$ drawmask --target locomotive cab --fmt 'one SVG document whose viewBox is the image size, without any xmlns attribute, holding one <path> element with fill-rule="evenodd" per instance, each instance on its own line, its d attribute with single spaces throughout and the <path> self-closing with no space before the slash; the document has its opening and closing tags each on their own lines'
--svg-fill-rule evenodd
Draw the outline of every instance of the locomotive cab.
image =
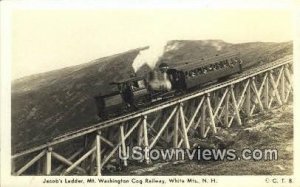
<svg viewBox="0 0 300 187">
<path fill-rule="evenodd" d="M 104 120 L 110 118 L 112 114 L 113 115 L 121 114 L 125 109 L 127 107 L 123 101 L 123 99 L 119 92 L 113 92 L 113 93 L 105 95 L 99 95 L 94 98 L 95 100 L 98 113 L 98 116 Z"/>
<path fill-rule="evenodd" d="M 148 91 L 146 87 L 146 83 L 144 78 L 142 77 L 135 77 L 117 82 L 112 83 L 115 84 L 117 84 L 121 95 L 124 101 L 127 105 L 128 107 L 139 108 L 137 107 L 147 99 Z"/>
<path fill-rule="evenodd" d="M 146 97 L 147 99 L 147 95 L 148 93 L 145 84 L 145 80 L 141 77 L 135 77 L 133 78 L 129 78 L 129 79 L 116 82 L 112 82 L 111 85 L 116 86 L 118 90 L 118 91 L 105 95 L 100 95 L 95 97 L 96 104 L 98 111 L 98 116 L 103 119 L 106 119 L 111 117 L 112 116 L 121 115 L 119 114 L 125 113 L 131 110 L 131 109 L 135 109 L 139 106 L 142 101 L 143 103 Z"/>
</svg>

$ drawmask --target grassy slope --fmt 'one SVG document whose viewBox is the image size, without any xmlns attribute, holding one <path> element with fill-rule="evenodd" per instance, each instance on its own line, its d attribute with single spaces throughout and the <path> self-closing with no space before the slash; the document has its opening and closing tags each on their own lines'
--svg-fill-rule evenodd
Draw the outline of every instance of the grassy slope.
<svg viewBox="0 0 300 187">
<path fill-rule="evenodd" d="M 237 161 L 189 161 L 179 164 L 170 163 L 153 171 L 149 170 L 144 166 L 142 167 L 144 172 L 140 175 L 164 175 L 162 176 L 171 175 L 291 175 L 293 172 L 293 113 L 292 104 L 264 114 L 255 116 L 251 119 L 242 127 L 234 128 L 220 131 L 217 136 L 224 139 L 222 143 L 227 144 L 226 148 L 233 148 L 239 151 L 249 147 L 251 150 L 258 149 L 278 149 L 278 160 L 268 161 L 257 161 L 251 160 L 247 161 L 243 160 Z M 125 172 L 135 175 L 137 170 L 142 169 L 138 167 L 128 168 L 134 172 Z M 215 142 L 212 137 L 210 141 Z"/>
<path fill-rule="evenodd" d="M 71 67 L 27 77 L 12 82 L 12 152 L 19 151 L 35 145 L 47 142 L 53 138 L 66 132 L 88 126 L 92 123 L 97 122 L 96 110 L 93 97 L 100 93 L 107 93 L 112 91 L 112 87 L 109 86 L 109 82 L 128 77 L 133 71 L 131 65 L 139 50 L 140 49 L 128 51 L 124 53 L 98 59 L 86 64 Z M 183 60 L 213 56 L 225 52 L 240 52 L 242 57 L 246 64 L 252 65 L 261 61 L 265 62 L 279 58 L 287 54 L 292 54 L 292 43 L 259 43 L 231 44 L 220 41 L 211 40 L 209 41 L 172 41 L 168 44 L 178 42 L 178 49 L 165 53 L 162 59 L 166 60 L 170 63 L 176 64 Z M 215 46 L 222 46 L 221 51 Z M 146 71 L 148 67 L 143 67 Z"/>
</svg>

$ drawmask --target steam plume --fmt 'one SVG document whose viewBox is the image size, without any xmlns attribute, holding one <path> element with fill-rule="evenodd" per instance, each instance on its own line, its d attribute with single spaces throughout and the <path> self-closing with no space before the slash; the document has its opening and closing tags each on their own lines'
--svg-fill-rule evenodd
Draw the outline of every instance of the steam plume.
<svg viewBox="0 0 300 187">
<path fill-rule="evenodd" d="M 151 68 L 154 69 L 154 68 L 156 64 L 163 55 L 165 51 L 166 52 L 172 50 L 174 50 L 178 48 L 177 44 L 175 43 L 171 45 L 168 45 L 167 41 L 161 41 L 163 42 L 158 42 L 150 44 L 148 49 L 142 50 L 139 53 L 135 59 L 132 65 L 135 72 L 137 72 L 139 68 L 146 64 Z"/>
</svg>

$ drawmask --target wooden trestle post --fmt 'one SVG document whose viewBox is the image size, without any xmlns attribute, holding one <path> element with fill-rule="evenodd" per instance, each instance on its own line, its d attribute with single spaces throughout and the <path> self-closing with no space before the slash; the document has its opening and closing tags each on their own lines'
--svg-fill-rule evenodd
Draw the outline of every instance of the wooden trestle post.
<svg viewBox="0 0 300 187">
<path fill-rule="evenodd" d="M 122 154 L 124 158 L 123 162 L 125 167 L 126 166 L 127 166 L 126 151 L 125 135 L 124 132 L 124 125 L 123 123 L 120 127 L 120 131 L 121 141 Z"/>
<path fill-rule="evenodd" d="M 180 115 L 181 125 L 182 130 L 183 134 L 184 144 L 185 144 L 185 148 L 190 149 L 190 146 L 187 133 L 187 129 L 186 125 L 185 120 L 183 109 L 183 103 L 180 103 L 179 106 Z"/>
<path fill-rule="evenodd" d="M 210 124 L 213 134 L 215 134 L 217 132 L 215 124 L 215 121 L 212 108 L 211 105 L 210 97 L 210 93 L 207 93 L 206 100 L 209 114 L 210 120 Z"/>
<path fill-rule="evenodd" d="M 255 77 L 252 77 L 251 81 L 251 85 L 255 95 L 256 95 L 256 100 L 259 106 L 261 112 L 262 111 L 263 113 L 264 110 L 263 105 L 261 101 L 260 95 L 257 89 L 255 81 Z"/>
<path fill-rule="evenodd" d="M 138 133 L 137 142 L 138 146 L 141 146 L 143 141 L 143 124 L 140 124 L 138 128 Z"/>
<path fill-rule="evenodd" d="M 264 108 L 268 110 L 269 108 L 269 72 L 266 72 L 266 79 L 264 87 L 264 102 L 263 100 L 264 104 Z"/>
<path fill-rule="evenodd" d="M 278 83 L 277 85 L 274 79 L 273 74 L 274 71 L 272 70 L 270 70 L 269 76 L 270 82 L 272 86 L 272 93 L 271 98 L 272 96 L 271 100 L 275 95 L 275 99 L 276 98 L 279 105 L 282 105 L 282 102 L 280 96 L 278 92 Z M 269 105 L 271 108 L 271 103 L 272 105 L 271 101 Z"/>
<path fill-rule="evenodd" d="M 174 120 L 174 127 L 173 142 L 173 146 L 174 148 L 178 148 L 178 131 L 179 127 L 178 129 L 179 125 L 178 127 L 179 121 L 179 109 L 177 109 Z"/>
<path fill-rule="evenodd" d="M 101 131 L 99 131 L 101 130 L 97 131 L 96 140 L 96 170 L 97 176 L 101 176 L 101 141 L 100 137 L 101 135 Z"/>
<path fill-rule="evenodd" d="M 149 147 L 148 131 L 147 122 L 147 117 L 145 114 L 143 117 L 143 127 L 144 147 L 148 149 Z M 150 162 L 149 158 L 146 152 L 145 152 L 144 156 L 147 164 L 151 163 Z"/>
<path fill-rule="evenodd" d="M 53 151 L 52 147 L 48 147 L 47 150 L 46 154 L 45 167 L 45 173 L 46 175 L 50 175 L 51 174 L 52 160 L 52 149 Z"/>
<path fill-rule="evenodd" d="M 229 102 L 230 96 L 228 92 L 227 93 L 225 97 L 225 106 L 223 107 L 225 107 L 224 111 L 225 109 L 224 113 L 225 111 L 224 118 L 224 122 L 227 128 L 229 125 Z"/>
<path fill-rule="evenodd" d="M 233 104 L 234 108 L 236 119 L 238 123 L 238 125 L 242 125 L 242 124 L 239 111 L 239 107 L 238 107 L 236 99 L 233 88 L 234 86 L 235 85 L 230 85 L 230 90 Z"/>
<path fill-rule="evenodd" d="M 203 104 L 203 105 L 201 113 L 201 119 L 200 128 L 200 132 L 201 138 L 205 138 L 206 124 L 206 110 L 207 106 L 205 101 Z M 205 98 L 207 97 L 205 96 L 204 96 Z"/>
<path fill-rule="evenodd" d="M 249 83 L 246 89 L 246 93 L 245 104 L 245 108 L 246 114 L 248 117 L 251 116 L 251 88 Z"/>
<path fill-rule="evenodd" d="M 285 104 L 285 78 L 284 74 L 286 73 L 283 72 L 281 76 L 280 83 L 281 83 L 280 85 L 280 89 L 281 95 L 280 93 L 281 97 L 282 103 Z M 287 67 L 282 67 L 285 68 Z"/>
<path fill-rule="evenodd" d="M 284 65 L 284 73 L 283 73 L 285 78 L 284 78 L 287 82 L 285 83 L 289 83 L 287 87 L 286 85 L 285 88 L 286 90 L 284 103 L 287 103 L 289 99 L 289 97 L 293 87 L 293 82 L 292 77 L 290 73 L 289 68 L 289 66 L 291 65 L 288 64 Z"/>
</svg>

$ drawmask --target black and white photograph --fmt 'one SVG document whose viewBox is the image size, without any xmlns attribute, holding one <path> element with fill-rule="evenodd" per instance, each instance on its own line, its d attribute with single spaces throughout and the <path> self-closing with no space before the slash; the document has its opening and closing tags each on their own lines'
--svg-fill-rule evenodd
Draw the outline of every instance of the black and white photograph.
<svg viewBox="0 0 300 187">
<path fill-rule="evenodd" d="M 145 185 L 217 185 L 228 184 L 229 176 L 248 186 L 252 180 L 256 185 L 281 185 L 296 186 L 295 173 L 296 117 L 295 95 L 297 49 L 300 45 L 295 40 L 296 5 L 300 5 L 299 1 L 233 1 L 167 1 L 123 2 L 118 4 L 114 1 L 84 2 L 32 2 L 2 1 L 1 8 L 1 78 L 1 174 L 3 186 L 17 186 L 21 184 L 30 185 L 33 180 L 36 186 L 56 185 L 60 186 Z"/>
</svg>

